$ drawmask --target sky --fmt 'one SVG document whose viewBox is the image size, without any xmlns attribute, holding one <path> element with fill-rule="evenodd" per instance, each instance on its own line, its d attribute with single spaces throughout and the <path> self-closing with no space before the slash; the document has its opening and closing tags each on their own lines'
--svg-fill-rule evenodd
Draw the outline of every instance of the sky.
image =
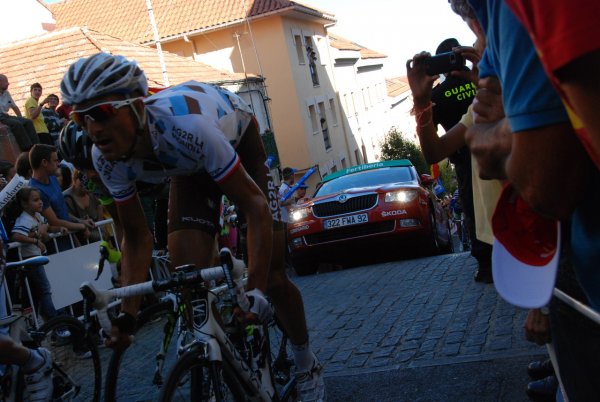
<svg viewBox="0 0 600 402">
<path fill-rule="evenodd" d="M 335 15 L 338 22 L 329 30 L 361 45 L 389 56 L 384 63 L 384 70 L 387 78 L 397 77 L 406 74 L 405 62 L 423 49 L 434 53 L 439 43 L 447 38 L 454 37 L 463 45 L 472 45 L 476 38 L 462 19 L 451 10 L 448 0 L 303 0 L 303 2 Z"/>
</svg>

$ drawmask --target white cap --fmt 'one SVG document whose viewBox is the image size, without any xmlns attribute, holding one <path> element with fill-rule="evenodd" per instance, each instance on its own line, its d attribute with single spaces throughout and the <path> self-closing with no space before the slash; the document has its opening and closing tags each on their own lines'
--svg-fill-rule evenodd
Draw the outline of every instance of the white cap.
<svg viewBox="0 0 600 402">
<path fill-rule="evenodd" d="M 503 299 L 514 305 L 525 308 L 539 308 L 544 306 L 550 301 L 555 283 L 560 253 L 561 236 L 560 231 L 560 222 L 540 216 L 525 203 L 511 186 L 506 185 L 500 197 L 492 221 L 492 225 L 495 237 L 492 256 L 492 270 L 495 287 Z"/>
</svg>

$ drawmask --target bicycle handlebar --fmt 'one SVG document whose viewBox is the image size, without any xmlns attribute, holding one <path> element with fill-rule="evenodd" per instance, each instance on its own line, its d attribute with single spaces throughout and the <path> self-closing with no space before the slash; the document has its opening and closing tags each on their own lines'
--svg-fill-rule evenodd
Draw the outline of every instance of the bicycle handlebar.
<svg viewBox="0 0 600 402">
<path fill-rule="evenodd" d="M 40 265 L 45 265 L 49 263 L 49 258 L 45 256 L 34 256 L 36 257 L 31 257 L 23 260 L 12 262 L 7 262 L 6 265 L 7 268 L 17 267 L 21 266 Z"/>
<path fill-rule="evenodd" d="M 228 289 L 243 311 L 249 311 L 249 304 L 245 295 L 241 279 L 245 271 L 245 265 L 243 261 L 233 258 L 229 249 L 222 249 L 221 254 L 222 265 L 208 268 L 198 268 L 191 265 L 185 265 L 177 268 L 170 278 L 161 280 L 155 280 L 113 289 L 101 290 L 96 289 L 92 283 L 87 281 L 81 284 L 80 291 L 85 301 L 90 304 L 96 309 L 99 322 L 105 332 L 109 333 L 112 326 L 106 310 L 108 305 L 113 299 L 151 294 L 155 292 L 190 287 L 204 281 L 226 279 Z"/>
</svg>

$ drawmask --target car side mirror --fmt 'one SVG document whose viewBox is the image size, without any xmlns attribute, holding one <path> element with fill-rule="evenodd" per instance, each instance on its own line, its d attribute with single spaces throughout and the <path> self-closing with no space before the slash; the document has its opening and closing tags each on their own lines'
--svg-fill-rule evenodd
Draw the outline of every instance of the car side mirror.
<svg viewBox="0 0 600 402">
<path fill-rule="evenodd" d="M 422 184 L 426 186 L 430 185 L 434 183 L 434 179 L 431 175 L 427 174 L 421 174 L 421 176 L 420 176 Z"/>
</svg>

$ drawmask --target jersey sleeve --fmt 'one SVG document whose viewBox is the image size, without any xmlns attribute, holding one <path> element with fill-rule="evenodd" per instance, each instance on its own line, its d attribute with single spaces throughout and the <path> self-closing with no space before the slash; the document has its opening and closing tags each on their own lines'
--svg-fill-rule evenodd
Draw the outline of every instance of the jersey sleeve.
<svg viewBox="0 0 600 402">
<path fill-rule="evenodd" d="M 93 145 L 92 152 L 92 158 L 95 170 L 97 171 L 102 181 L 115 201 L 116 202 L 124 202 L 134 197 L 136 193 L 135 181 L 130 179 L 127 174 L 127 164 L 123 162 L 112 162 L 105 159 L 97 148 Z"/>
<path fill-rule="evenodd" d="M 29 235 L 31 221 L 26 218 L 22 213 L 21 215 L 17 217 L 14 225 L 11 231 L 12 234 L 21 234 L 25 236 Z"/>
<path fill-rule="evenodd" d="M 190 132 L 196 132 L 198 136 L 195 140 L 199 145 L 201 152 L 199 156 L 204 162 L 204 168 L 213 180 L 218 183 L 222 183 L 237 169 L 240 164 L 240 160 L 235 150 L 226 137 L 222 130 L 213 119 L 200 114 L 185 116 L 186 122 Z"/>
</svg>

